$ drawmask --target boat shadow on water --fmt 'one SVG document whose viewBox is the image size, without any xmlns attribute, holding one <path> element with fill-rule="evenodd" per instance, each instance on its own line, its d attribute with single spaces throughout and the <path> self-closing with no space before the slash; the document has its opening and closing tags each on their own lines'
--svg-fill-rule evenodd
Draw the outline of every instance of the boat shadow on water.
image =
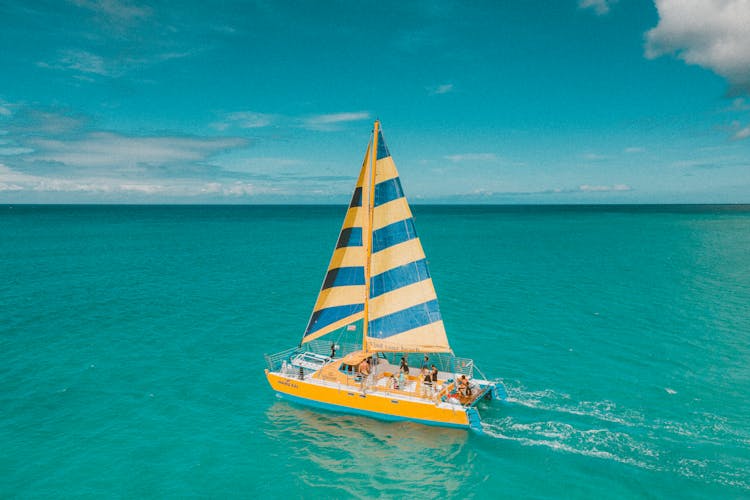
<svg viewBox="0 0 750 500">
<path fill-rule="evenodd" d="M 343 494 L 368 497 L 368 493 L 388 491 L 388 496 L 412 495 L 416 490 L 451 495 L 459 493 L 473 474 L 476 452 L 469 444 L 470 434 L 460 429 L 429 427 L 411 422 L 386 422 L 366 417 L 321 410 L 312 410 L 284 401 L 277 401 L 266 410 L 267 424 L 263 429 L 270 440 L 285 442 L 289 460 L 308 464 L 298 475 L 299 480 L 307 486 L 339 489 L 333 495 Z"/>
</svg>

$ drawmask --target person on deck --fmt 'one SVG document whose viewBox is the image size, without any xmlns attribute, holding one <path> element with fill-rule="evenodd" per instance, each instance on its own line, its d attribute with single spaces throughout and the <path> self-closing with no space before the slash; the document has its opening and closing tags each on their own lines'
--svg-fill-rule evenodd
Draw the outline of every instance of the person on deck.
<svg viewBox="0 0 750 500">
<path fill-rule="evenodd" d="M 429 371 L 429 356 L 425 354 L 424 357 L 424 359 L 421 368 L 424 369 L 428 369 Z"/>
<path fill-rule="evenodd" d="M 438 375 L 439 371 L 433 363 L 431 373 L 431 380 L 434 385 L 436 385 L 438 381 Z"/>
<path fill-rule="evenodd" d="M 402 357 L 400 363 L 400 371 L 408 376 L 409 370 L 408 364 L 405 357 Z"/>
<path fill-rule="evenodd" d="M 431 374 L 426 367 L 421 370 L 421 375 L 423 382 L 423 392 L 426 396 L 432 394 L 432 378 Z"/>
<path fill-rule="evenodd" d="M 462 375 L 458 381 L 459 385 L 459 392 L 462 396 L 467 397 L 471 396 L 472 392 L 471 393 L 471 388 L 468 380 L 465 375 Z"/>
<path fill-rule="evenodd" d="M 361 363 L 359 364 L 358 368 L 361 379 L 361 389 L 363 393 L 364 393 L 367 380 L 370 374 L 370 367 L 368 359 L 363 359 Z"/>
<path fill-rule="evenodd" d="M 332 343 L 330 348 L 331 350 L 330 358 L 332 359 L 335 358 L 336 351 L 336 347 L 335 343 Z"/>
</svg>

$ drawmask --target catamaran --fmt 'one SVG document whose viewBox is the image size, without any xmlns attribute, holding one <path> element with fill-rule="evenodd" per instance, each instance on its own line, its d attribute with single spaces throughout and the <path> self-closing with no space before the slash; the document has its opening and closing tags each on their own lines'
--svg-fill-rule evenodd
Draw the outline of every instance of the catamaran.
<svg viewBox="0 0 750 500">
<path fill-rule="evenodd" d="M 334 251 L 312 313 L 299 345 L 276 354 L 266 356 L 266 375 L 271 387 L 282 398 L 320 408 L 363 415 L 391 421 L 412 421 L 430 425 L 465 428 L 481 431 L 482 426 L 477 406 L 482 400 L 505 399 L 505 389 L 499 381 L 488 380 L 469 359 L 455 356 L 449 344 L 427 262 L 395 164 L 383 138 L 380 123 L 376 121 Z"/>
</svg>

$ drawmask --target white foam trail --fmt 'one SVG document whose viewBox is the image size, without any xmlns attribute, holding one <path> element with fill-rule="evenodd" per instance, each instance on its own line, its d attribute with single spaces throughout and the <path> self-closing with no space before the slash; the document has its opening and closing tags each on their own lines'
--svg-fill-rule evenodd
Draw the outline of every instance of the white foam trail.
<svg viewBox="0 0 750 500">
<path fill-rule="evenodd" d="M 720 484 L 750 490 L 750 485 L 743 464 L 725 463 L 719 456 L 715 459 L 676 457 L 669 434 L 717 446 L 728 442 L 749 444 L 750 440 L 744 430 L 732 427 L 725 417 L 709 413 L 691 414 L 688 422 L 654 419 L 649 421 L 639 412 L 623 408 L 610 401 L 574 401 L 569 395 L 551 390 L 527 391 L 519 384 L 514 386 L 506 383 L 508 403 L 540 411 L 547 419 L 530 422 L 519 422 L 510 416 L 498 421 L 486 420 L 484 424 L 485 434 L 491 437 L 516 442 L 524 446 L 541 446 L 557 451 L 615 461 L 649 470 L 668 472 L 710 483 Z M 562 415 L 557 419 L 554 414 L 570 414 L 590 418 L 594 420 L 578 419 L 568 423 Z M 520 418 L 534 418 L 534 413 L 519 413 Z M 611 424 L 618 424 L 615 429 L 607 429 Z"/>
<path fill-rule="evenodd" d="M 520 387 L 506 387 L 508 394 L 507 402 L 516 404 L 535 409 L 564 413 L 593 418 L 603 421 L 629 426 L 639 426 L 644 424 L 644 418 L 642 414 L 633 410 L 624 410 L 618 407 L 613 401 L 601 401 L 597 402 L 583 401 L 571 403 L 571 397 L 567 394 L 555 392 L 551 390 L 533 391 L 525 391 Z"/>
<path fill-rule="evenodd" d="M 503 427 L 492 424 L 485 424 L 484 429 L 485 434 L 500 439 L 515 441 L 525 446 L 543 446 L 558 451 L 599 458 L 607 460 L 611 460 L 647 469 L 655 470 L 655 466 L 633 458 L 622 456 L 602 448 L 606 448 L 610 440 L 618 439 L 605 430 L 579 431 L 568 425 L 568 431 L 554 430 L 554 427 L 547 431 L 542 430 L 546 425 L 559 423 L 549 423 L 523 424 L 512 424 L 512 431 L 531 430 L 531 436 L 517 436 L 505 434 Z M 587 447 L 577 446 L 564 442 L 568 440 L 575 440 L 576 435 L 580 436 L 585 435 L 591 436 L 583 440 Z M 631 451 L 640 451 L 644 454 L 652 457 L 657 456 L 657 452 L 636 445 Z M 534 433 L 542 437 L 542 439 L 535 438 Z M 561 424 L 564 429 L 567 424 Z M 602 440 L 601 435 L 606 436 Z"/>
</svg>

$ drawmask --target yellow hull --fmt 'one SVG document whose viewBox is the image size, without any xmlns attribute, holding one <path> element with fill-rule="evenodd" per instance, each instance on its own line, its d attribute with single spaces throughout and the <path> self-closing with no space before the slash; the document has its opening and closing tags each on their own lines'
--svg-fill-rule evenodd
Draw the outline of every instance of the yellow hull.
<svg viewBox="0 0 750 500">
<path fill-rule="evenodd" d="M 430 425 L 464 428 L 471 427 L 469 416 L 466 408 L 444 405 L 449 407 L 441 407 L 430 401 L 415 401 L 387 394 L 371 393 L 364 394 L 352 386 L 331 386 L 313 382 L 283 376 L 266 369 L 266 376 L 272 388 L 283 397 L 301 403 L 332 410 L 365 415 L 385 420 L 398 421 L 408 420 Z M 475 408 L 468 410 L 476 412 Z"/>
</svg>

